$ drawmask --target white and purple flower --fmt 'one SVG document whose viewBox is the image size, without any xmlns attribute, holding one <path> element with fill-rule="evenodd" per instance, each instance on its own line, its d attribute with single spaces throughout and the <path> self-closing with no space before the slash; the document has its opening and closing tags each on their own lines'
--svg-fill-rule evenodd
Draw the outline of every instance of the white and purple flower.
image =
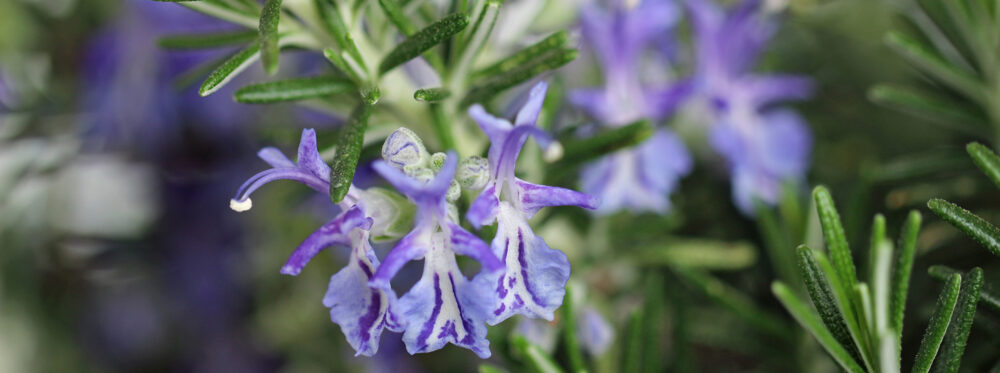
<svg viewBox="0 0 1000 373">
<path fill-rule="evenodd" d="M 697 43 L 697 67 L 695 82 L 698 93 L 708 104 L 713 118 L 709 136 L 711 144 L 728 162 L 732 179 L 734 203 L 746 214 L 752 213 L 753 200 L 758 199 L 771 204 L 776 203 L 783 182 L 803 180 L 808 167 L 812 141 L 810 132 L 804 120 L 793 111 L 786 109 L 775 109 L 774 105 L 781 101 L 806 99 L 812 94 L 812 84 L 808 78 L 790 75 L 760 75 L 749 72 L 776 28 L 767 18 L 759 0 L 745 0 L 729 12 L 706 0 L 687 0 Z"/>
<path fill-rule="evenodd" d="M 424 273 L 415 285 L 399 299 L 398 309 L 403 325 L 403 341 L 411 354 L 438 350 L 448 343 L 470 349 L 483 359 L 491 356 L 484 323 L 491 300 L 488 280 L 503 272 L 504 265 L 490 250 L 486 243 L 462 228 L 453 220 L 457 217 L 449 212 L 448 193 L 452 187 L 458 161 L 454 153 L 449 152 L 436 176 L 432 177 L 426 173 L 418 173 L 413 177 L 401 171 L 408 162 L 397 164 L 378 160 L 372 167 L 418 207 L 414 229 L 399 241 L 387 256 L 370 281 L 370 286 L 392 294 L 390 281 L 407 261 L 424 259 Z M 455 254 L 468 256 L 480 262 L 483 270 L 472 282 L 464 276 L 457 264 Z"/>
<path fill-rule="evenodd" d="M 670 33 L 680 18 L 680 9 L 672 1 L 647 0 L 630 2 L 614 1 L 610 10 L 592 4 L 586 7 L 581 14 L 581 27 L 584 38 L 602 65 L 604 74 L 604 87 L 571 91 L 569 96 L 570 102 L 586 112 L 603 126 L 618 127 L 643 119 L 660 120 L 669 116 L 689 94 L 691 86 L 686 80 L 649 85 L 642 73 L 642 59 L 650 52 L 669 55 L 674 48 Z M 669 195 L 676 187 L 679 179 L 689 173 L 692 167 L 692 160 L 682 141 L 670 130 L 660 127 L 650 139 L 634 148 L 621 151 L 598 160 L 584 169 L 581 184 L 584 192 L 599 196 L 603 202 L 596 212 L 605 214 L 627 209 L 634 212 L 649 211 L 664 213 L 670 209 Z M 667 60 L 658 55 L 657 62 L 666 65 Z"/>
<path fill-rule="evenodd" d="M 488 152 L 490 170 L 489 177 L 482 192 L 472 204 L 466 218 L 477 228 L 497 221 L 497 234 L 491 244 L 493 252 L 507 267 L 500 277 L 493 279 L 491 292 L 498 300 L 489 313 L 488 324 L 494 325 L 516 314 L 552 320 L 554 312 L 562 303 L 570 271 L 568 258 L 560 251 L 549 248 L 543 239 L 535 235 L 527 221 L 542 207 L 568 205 L 594 209 L 598 204 L 598 198 L 563 188 L 532 184 L 519 179 L 514 174 L 519 153 L 530 134 L 545 149 L 552 144 L 550 137 L 535 125 L 548 86 L 542 81 L 532 88 L 527 101 L 517 114 L 514 124 L 490 115 L 479 104 L 470 108 L 469 113 L 487 135 L 492 143 Z"/>
<path fill-rule="evenodd" d="M 370 287 L 368 284 L 380 266 L 370 243 L 370 236 L 374 225 L 386 225 L 384 221 L 376 222 L 366 211 L 370 200 L 365 192 L 352 187 L 347 196 L 339 205 L 343 212 L 309 236 L 293 253 L 281 270 L 281 274 L 298 275 L 306 264 L 322 250 L 332 246 L 351 247 L 351 252 L 348 264 L 332 277 L 322 304 L 329 307 L 332 321 L 340 325 L 350 345 L 361 355 L 372 356 L 377 352 L 380 336 L 384 329 L 396 331 L 402 330 L 395 313 L 395 297 L 392 292 Z M 271 169 L 256 174 L 240 187 L 235 198 L 230 201 L 230 207 L 237 211 L 245 211 L 251 208 L 252 202 L 249 197 L 260 186 L 275 180 L 295 180 L 323 193 L 329 193 L 330 169 L 322 160 L 317 149 L 315 131 L 306 128 L 302 134 L 296 162 L 291 161 L 275 148 L 264 148 L 257 155 L 271 165 Z"/>
</svg>

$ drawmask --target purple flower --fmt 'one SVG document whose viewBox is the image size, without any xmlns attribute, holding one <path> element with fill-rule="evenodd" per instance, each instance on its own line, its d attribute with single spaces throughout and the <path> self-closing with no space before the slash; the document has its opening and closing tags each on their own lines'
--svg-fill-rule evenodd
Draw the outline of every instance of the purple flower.
<svg viewBox="0 0 1000 373">
<path fill-rule="evenodd" d="M 657 43 L 669 46 L 669 33 L 679 19 L 680 11 L 671 1 L 647 0 L 635 5 L 617 3 L 609 10 L 604 10 L 593 4 L 583 10 L 581 18 L 582 33 L 603 66 L 605 86 L 601 88 L 576 90 L 569 94 L 570 102 L 586 112 L 605 126 L 617 127 L 642 119 L 660 120 L 670 115 L 689 93 L 691 85 L 686 81 L 650 85 L 641 73 L 641 58 Z M 597 213 L 611 213 L 625 208 L 635 211 L 650 211 L 665 213 L 670 207 L 668 196 L 676 186 L 678 179 L 690 172 L 692 160 L 684 144 L 669 130 L 659 129 L 650 140 L 633 149 L 624 150 L 596 161 L 583 170 L 582 185 L 584 192 L 602 197 L 602 203 Z"/>
<path fill-rule="evenodd" d="M 293 253 L 281 270 L 284 275 L 298 275 L 306 264 L 323 249 L 333 246 L 351 247 L 351 252 L 348 264 L 331 278 L 328 291 L 323 300 L 323 304 L 329 307 L 332 321 L 340 325 L 348 341 L 359 355 L 371 356 L 377 352 L 381 332 L 386 328 L 396 331 L 402 330 L 395 317 L 395 297 L 392 292 L 370 287 L 368 283 L 379 268 L 379 262 L 370 244 L 370 234 L 376 221 L 365 212 L 369 201 L 365 193 L 352 187 L 344 201 L 340 205 L 343 212 L 308 237 Z M 249 197 L 260 186 L 275 180 L 295 180 L 323 193 L 328 193 L 330 170 L 321 158 L 317 149 L 315 131 L 306 128 L 302 134 L 296 162 L 291 161 L 275 148 L 264 148 L 257 154 L 273 167 L 255 175 L 242 185 L 230 203 L 231 208 L 237 211 L 245 211 L 253 205 Z"/>
<path fill-rule="evenodd" d="M 700 96 L 708 102 L 713 118 L 710 136 L 712 146 L 728 161 L 733 185 L 733 200 L 744 213 L 751 214 L 753 200 L 758 199 L 771 204 L 776 203 L 782 182 L 804 180 L 812 142 L 810 133 L 803 119 L 790 110 L 772 108 L 779 101 L 805 99 L 811 95 L 812 85 L 810 79 L 789 75 L 757 75 L 749 72 L 776 28 L 760 10 L 761 2 L 757 0 L 745 0 L 729 13 L 707 0 L 688 0 L 687 4 L 692 18 L 697 44 L 698 69 L 695 84 Z"/>
<path fill-rule="evenodd" d="M 479 104 L 470 108 L 468 112 L 488 136 L 492 144 L 488 152 L 490 175 L 483 191 L 472 204 L 467 214 L 468 220 L 477 227 L 497 221 L 497 234 L 492 243 L 492 251 L 506 264 L 506 271 L 493 282 L 492 294 L 500 300 L 490 311 L 488 323 L 494 325 L 516 314 L 552 320 L 554 310 L 562 304 L 570 271 L 568 258 L 562 252 L 549 248 L 541 237 L 536 236 L 526 221 L 540 209 L 547 206 L 571 205 L 594 209 L 598 203 L 597 198 L 567 189 L 533 184 L 516 178 L 514 171 L 520 151 L 530 134 L 545 148 L 552 142 L 547 134 L 534 126 L 544 100 L 547 86 L 543 81 L 532 88 L 527 101 L 517 114 L 514 124 L 488 114 Z"/>
<path fill-rule="evenodd" d="M 504 270 L 504 266 L 481 240 L 455 223 L 453 214 L 449 214 L 449 208 L 446 196 L 452 185 L 458 161 L 455 153 L 448 153 L 437 176 L 418 174 L 417 178 L 409 176 L 386 161 L 375 161 L 374 169 L 418 206 L 414 229 L 398 242 L 375 273 L 368 284 L 391 294 L 390 281 L 406 262 L 423 258 L 424 268 L 421 278 L 410 290 L 399 299 L 398 310 L 403 326 L 403 341 L 411 354 L 437 350 L 450 343 L 469 349 L 482 358 L 490 357 L 490 352 L 484 322 L 490 300 L 489 280 Z M 455 258 L 455 253 L 471 257 L 481 263 L 482 271 L 472 282 L 461 273 Z"/>
<path fill-rule="evenodd" d="M 577 316 L 577 333 L 581 346 L 594 356 L 598 356 L 602 354 L 607 350 L 614 338 L 614 331 L 610 323 L 595 309 L 589 306 L 581 310 L 581 314 Z"/>
</svg>

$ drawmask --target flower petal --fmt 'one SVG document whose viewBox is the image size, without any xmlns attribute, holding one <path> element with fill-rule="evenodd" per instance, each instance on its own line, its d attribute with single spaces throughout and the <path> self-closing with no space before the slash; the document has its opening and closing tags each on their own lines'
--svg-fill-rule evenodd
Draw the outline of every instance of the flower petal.
<svg viewBox="0 0 1000 373">
<path fill-rule="evenodd" d="M 274 147 L 266 147 L 258 151 L 258 157 L 266 162 L 274 168 L 292 168 L 296 167 L 295 163 L 289 159 L 278 149 Z"/>
<path fill-rule="evenodd" d="M 428 352 L 440 349 L 448 342 L 471 350 L 484 359 L 490 357 L 489 342 L 486 338 L 486 329 L 483 323 L 483 313 L 473 301 L 478 289 L 462 275 L 455 261 L 454 254 L 444 247 L 444 237 L 437 237 L 435 247 L 426 256 L 423 277 L 399 301 L 400 316 L 407 322 L 403 333 L 403 340 L 411 354 Z"/>
<path fill-rule="evenodd" d="M 436 176 L 431 181 L 426 183 L 411 177 L 382 160 L 375 161 L 372 166 L 377 172 L 398 190 L 419 205 L 432 204 L 442 201 L 454 177 L 457 167 L 458 157 L 454 151 L 448 151 L 443 166 Z"/>
<path fill-rule="evenodd" d="M 541 110 L 543 106 L 548 86 L 546 82 L 541 81 L 531 88 L 528 99 L 518 112 L 514 122 L 515 126 L 529 125 L 534 126 Z"/>
<path fill-rule="evenodd" d="M 341 245 L 346 246 L 351 244 L 350 233 L 357 228 L 364 230 L 369 230 L 373 222 L 370 218 L 366 217 L 363 211 L 357 205 L 342 213 L 310 235 L 293 253 L 282 268 L 280 273 L 288 275 L 298 275 L 302 269 L 314 256 L 327 247 L 334 245 Z"/>
<path fill-rule="evenodd" d="M 477 229 L 492 223 L 496 217 L 497 210 L 499 201 L 496 195 L 495 185 L 491 184 L 489 187 L 485 188 L 481 194 L 472 202 L 466 215 L 467 220 Z"/>
<path fill-rule="evenodd" d="M 398 327 L 392 311 L 395 301 L 393 293 L 372 288 L 367 284 L 379 264 L 368 241 L 368 232 L 356 231 L 353 238 L 357 246 L 352 252 L 348 265 L 331 277 L 328 289 L 322 303 L 330 309 L 331 320 L 340 326 L 349 343 L 356 351 L 358 355 L 373 356 L 377 351 L 382 331 L 387 328 L 391 330 Z"/>
<path fill-rule="evenodd" d="M 315 131 L 312 129 L 304 129 L 302 133 L 298 150 L 297 161 L 298 167 L 310 173 L 319 178 L 329 182 L 330 173 L 330 169 L 322 159 L 319 153 L 317 144 Z"/>
<path fill-rule="evenodd" d="M 593 356 L 598 356 L 602 354 L 607 350 L 614 338 L 614 330 L 608 321 L 592 307 L 586 307 L 582 310 L 581 315 L 577 315 L 577 335 L 579 336 L 580 344 Z"/>
<path fill-rule="evenodd" d="M 450 243 L 452 251 L 458 254 L 470 257 L 481 263 L 483 271 L 490 272 L 503 271 L 504 265 L 490 249 L 490 247 L 478 237 L 472 234 L 456 224 L 449 222 L 448 227 L 451 231 Z"/>
<path fill-rule="evenodd" d="M 542 238 L 536 236 L 520 213 L 507 202 L 501 202 L 498 218 L 498 232 L 491 245 L 495 253 L 505 263 L 506 269 L 494 284 L 493 290 L 500 303 L 489 312 L 487 321 L 490 325 L 494 325 L 516 314 L 549 320 L 553 319 L 555 310 L 562 304 L 565 293 L 565 287 L 570 275 L 570 266 L 567 256 L 560 251 L 549 248 Z"/>
<path fill-rule="evenodd" d="M 387 290 L 391 290 L 390 281 L 406 263 L 424 256 L 430 248 L 430 235 L 429 226 L 419 226 L 401 239 L 386 256 L 385 260 L 379 267 L 370 281 L 369 285 L 376 288 Z"/>
<path fill-rule="evenodd" d="M 568 189 L 530 183 L 517 179 L 516 184 L 519 190 L 518 193 L 520 200 L 520 207 L 526 218 L 530 218 L 539 210 L 544 207 L 570 205 L 590 209 L 594 209 L 598 207 L 600 201 L 596 197 Z"/>
</svg>

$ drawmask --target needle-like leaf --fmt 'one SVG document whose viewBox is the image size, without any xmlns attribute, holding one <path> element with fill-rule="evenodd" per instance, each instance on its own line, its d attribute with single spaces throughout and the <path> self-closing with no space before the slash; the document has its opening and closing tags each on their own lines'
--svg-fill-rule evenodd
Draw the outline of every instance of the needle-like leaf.
<svg viewBox="0 0 1000 373">
<path fill-rule="evenodd" d="M 973 159 L 975 163 L 980 169 L 999 189 L 1000 187 L 1000 157 L 987 147 L 981 144 L 973 142 L 967 145 L 966 150 Z"/>
<path fill-rule="evenodd" d="M 995 255 L 1000 256 L 1000 228 L 995 226 L 969 211 L 947 201 L 940 199 L 933 199 L 928 202 L 928 207 L 940 217 L 965 233 L 986 248 Z"/>
<path fill-rule="evenodd" d="M 851 373 L 864 373 L 862 368 L 821 322 L 808 308 L 787 286 L 780 282 L 776 282 L 772 284 L 772 291 L 794 318 L 819 341 L 822 346 L 829 352 L 842 368 Z"/>
<path fill-rule="evenodd" d="M 947 330 L 957 301 L 961 284 L 961 275 L 956 273 L 950 276 L 938 298 L 928 326 L 923 336 L 914 364 L 912 371 L 914 373 L 928 373 Z"/>
<path fill-rule="evenodd" d="M 359 103 L 351 115 L 350 120 L 341 131 L 337 145 L 337 152 L 331 168 L 330 183 L 330 198 L 335 203 L 341 202 L 346 195 L 351 185 L 363 145 L 364 135 L 367 129 L 371 106 L 365 103 Z"/>
<path fill-rule="evenodd" d="M 274 75 L 277 71 L 279 54 L 278 37 L 278 27 L 280 20 L 282 0 L 266 0 L 260 16 L 259 28 L 261 57 L 263 68 L 268 75 Z"/>
<path fill-rule="evenodd" d="M 344 78 L 327 76 L 299 78 L 248 85 L 237 90 L 234 94 L 234 98 L 237 102 L 254 104 L 263 103 L 270 103 L 301 100 L 323 97 L 354 90 L 355 88 L 352 82 Z"/>
<path fill-rule="evenodd" d="M 379 66 L 379 73 L 383 74 L 422 54 L 424 52 L 461 31 L 469 24 L 469 17 L 461 13 L 457 13 L 446 17 L 428 26 L 405 39 L 392 50 L 382 61 Z"/>
<path fill-rule="evenodd" d="M 959 369 L 973 321 L 983 280 L 983 274 L 981 269 L 977 267 L 969 271 L 962 278 L 962 284 L 955 311 L 952 316 L 948 329 L 943 340 L 939 356 L 934 363 L 934 372 L 956 373 Z"/>
<path fill-rule="evenodd" d="M 898 339 L 901 343 L 904 313 L 909 285 L 914 259 L 916 245 L 922 219 L 921 214 L 915 210 L 910 213 L 901 233 L 897 249 L 894 253 L 895 258 L 892 270 L 890 316 L 891 327 L 897 334 Z"/>
<path fill-rule="evenodd" d="M 260 57 L 259 49 L 260 43 L 252 43 L 244 49 L 231 56 L 210 74 L 203 83 L 199 90 L 200 96 L 207 96 L 213 93 L 230 81 L 238 74 L 248 67 Z"/>
<path fill-rule="evenodd" d="M 845 319 L 841 312 L 835 295 L 825 275 L 813 255 L 813 250 L 800 245 L 796 250 L 799 269 L 812 302 L 824 324 L 834 338 L 850 355 L 855 362 L 862 359 L 852 338 Z"/>
<path fill-rule="evenodd" d="M 854 284 L 858 282 L 856 271 L 843 227 L 832 198 L 826 187 L 818 186 L 813 191 L 813 196 L 823 230 L 824 239 L 835 271 L 843 284 Z"/>
</svg>

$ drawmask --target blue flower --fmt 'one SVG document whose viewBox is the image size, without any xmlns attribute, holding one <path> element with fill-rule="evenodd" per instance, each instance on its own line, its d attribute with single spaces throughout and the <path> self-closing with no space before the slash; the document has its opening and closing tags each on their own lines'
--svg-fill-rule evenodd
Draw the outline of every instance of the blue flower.
<svg viewBox="0 0 1000 373">
<path fill-rule="evenodd" d="M 306 264 L 322 250 L 332 246 L 351 247 L 351 252 L 348 264 L 332 277 L 322 304 L 329 307 L 332 321 L 340 325 L 350 345 L 361 355 L 371 356 L 376 353 L 382 331 L 387 328 L 394 331 L 402 330 L 394 312 L 396 299 L 392 292 L 370 287 L 368 283 L 381 266 L 370 244 L 370 236 L 374 225 L 385 223 L 375 221 L 366 211 L 371 201 L 365 192 L 352 187 L 344 201 L 340 205 L 343 212 L 313 233 L 296 249 L 281 270 L 281 274 L 298 275 Z M 271 169 L 256 174 L 240 187 L 235 198 L 230 201 L 230 207 L 237 211 L 245 211 L 252 207 L 251 194 L 262 185 L 277 180 L 295 180 L 323 193 L 329 193 L 330 168 L 322 161 L 317 148 L 315 132 L 307 128 L 302 134 L 296 162 L 291 161 L 275 148 L 264 148 L 257 155 L 271 165 Z"/>
<path fill-rule="evenodd" d="M 728 162 L 732 180 L 734 201 L 744 213 L 751 214 L 755 198 L 771 204 L 776 203 L 782 182 L 801 181 L 807 171 L 812 141 L 810 132 L 804 120 L 791 110 L 773 108 L 780 101 L 805 99 L 811 95 L 812 85 L 808 78 L 790 75 L 760 75 L 749 72 L 776 28 L 760 10 L 761 2 L 757 0 L 745 0 L 728 13 L 707 0 L 688 0 L 687 4 L 691 14 L 697 43 L 698 70 L 696 74 L 696 84 L 699 95 L 707 101 L 713 118 L 710 133 L 710 143 Z"/>
<path fill-rule="evenodd" d="M 597 207 L 598 198 L 563 188 L 532 184 L 516 178 L 514 171 L 519 153 L 530 134 L 545 148 L 552 144 L 549 136 L 534 125 L 544 100 L 547 86 L 543 81 L 532 89 L 527 101 L 517 114 L 514 124 L 488 114 L 479 104 L 469 108 L 469 114 L 488 136 L 492 144 L 488 152 L 490 175 L 483 191 L 472 204 L 466 217 L 476 228 L 497 221 L 497 234 L 492 243 L 492 250 L 506 265 L 506 271 L 493 282 L 492 293 L 499 301 L 490 311 L 488 323 L 494 325 L 516 314 L 553 320 L 553 313 L 562 303 L 570 271 L 568 258 L 562 252 L 549 248 L 541 237 L 536 236 L 527 222 L 539 209 L 548 206 L 571 205 L 593 209 Z"/>
<path fill-rule="evenodd" d="M 647 0 L 637 4 L 616 4 L 611 10 L 604 10 L 595 5 L 589 6 L 582 11 L 581 26 L 583 36 L 603 66 L 604 87 L 596 89 L 581 89 L 570 92 L 570 102 L 586 112 L 603 126 L 618 127 L 643 119 L 659 120 L 669 116 L 690 93 L 691 85 L 687 80 L 649 85 L 641 74 L 641 61 L 644 54 L 657 44 L 666 46 L 666 55 L 674 50 L 669 34 L 679 19 L 680 11 L 672 1 Z M 693 163 L 684 144 L 668 129 L 658 129 L 650 139 L 633 149 L 624 150 L 603 158 L 586 167 L 582 175 L 582 188 L 584 192 L 599 196 L 603 201 L 597 213 L 605 214 L 624 209 L 665 213 L 670 209 L 669 195 L 681 178 L 689 173 Z"/>
<path fill-rule="evenodd" d="M 391 293 L 390 281 L 406 262 L 423 258 L 424 268 L 421 278 L 410 290 L 399 299 L 399 313 L 403 326 L 403 340 L 410 354 L 439 350 L 448 342 L 469 349 L 482 358 L 490 357 L 490 352 L 484 322 L 488 305 L 492 303 L 488 280 L 503 271 L 504 266 L 483 241 L 456 224 L 454 214 L 449 213 L 448 192 L 452 187 L 458 161 L 454 153 L 449 152 L 436 176 L 431 176 L 430 170 L 410 176 L 386 161 L 376 161 L 373 165 L 376 171 L 413 202 L 417 207 L 416 221 L 412 231 L 400 240 L 390 252 L 369 282 L 372 287 Z M 472 281 L 468 280 L 458 268 L 455 253 L 471 257 L 482 264 L 482 272 Z"/>
</svg>

